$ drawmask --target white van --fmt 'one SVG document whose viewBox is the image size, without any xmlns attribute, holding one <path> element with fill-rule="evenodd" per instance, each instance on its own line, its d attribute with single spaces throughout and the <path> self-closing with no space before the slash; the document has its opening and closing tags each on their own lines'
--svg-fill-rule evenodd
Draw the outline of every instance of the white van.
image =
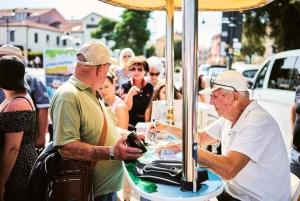
<svg viewBox="0 0 300 201">
<path fill-rule="evenodd" d="M 251 98 L 257 99 L 259 104 L 269 112 L 274 118 L 278 123 L 284 138 L 284 140 L 289 154 L 290 145 L 291 127 L 290 118 L 290 114 L 291 106 L 294 100 L 295 96 L 295 91 L 300 82 L 299 75 L 300 77 L 300 50 L 293 50 L 275 54 L 267 59 L 256 74 L 253 80 L 253 83 L 249 90 Z"/>
</svg>

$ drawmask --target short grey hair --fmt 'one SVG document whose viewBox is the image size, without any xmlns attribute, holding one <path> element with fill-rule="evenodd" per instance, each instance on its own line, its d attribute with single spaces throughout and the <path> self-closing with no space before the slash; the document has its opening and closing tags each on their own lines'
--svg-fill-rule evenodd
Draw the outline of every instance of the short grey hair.
<svg viewBox="0 0 300 201">
<path fill-rule="evenodd" d="M 161 60 L 157 57 L 155 56 L 151 56 L 151 57 L 147 59 L 147 61 L 149 65 L 149 69 L 154 68 L 154 69 L 159 71 L 160 73 L 159 79 L 160 77 L 160 79 L 163 78 L 165 70 L 163 66 L 163 64 Z"/>
<path fill-rule="evenodd" d="M 244 99 L 247 99 L 245 98 L 249 99 L 250 93 L 249 95 L 249 91 L 238 91 L 237 94 L 238 92 L 240 96 Z M 221 88 L 225 94 L 226 96 L 235 91 L 232 90 L 229 90 Z"/>
</svg>

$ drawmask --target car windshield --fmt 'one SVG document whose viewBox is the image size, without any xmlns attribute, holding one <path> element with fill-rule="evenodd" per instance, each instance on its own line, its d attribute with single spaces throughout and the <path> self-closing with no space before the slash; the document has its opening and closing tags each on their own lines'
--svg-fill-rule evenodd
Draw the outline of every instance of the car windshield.
<svg viewBox="0 0 300 201">
<path fill-rule="evenodd" d="M 208 70 L 208 75 L 212 77 L 213 78 L 214 78 L 220 74 L 218 73 L 224 72 L 222 71 L 226 71 L 226 67 L 210 67 Z"/>
<path fill-rule="evenodd" d="M 253 78 L 254 78 L 255 75 L 258 70 L 259 69 L 254 69 L 252 70 L 246 70 L 242 73 L 244 77 Z"/>
</svg>

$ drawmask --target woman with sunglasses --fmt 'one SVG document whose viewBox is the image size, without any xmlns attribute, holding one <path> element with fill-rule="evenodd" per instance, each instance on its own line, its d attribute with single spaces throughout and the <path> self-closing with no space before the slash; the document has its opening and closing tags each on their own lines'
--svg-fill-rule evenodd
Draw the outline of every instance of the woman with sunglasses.
<svg viewBox="0 0 300 201">
<path fill-rule="evenodd" d="M 118 81 L 121 85 L 122 83 L 128 81 L 131 76 L 130 69 L 129 71 L 129 66 L 126 65 L 126 62 L 131 58 L 135 56 L 134 52 L 130 48 L 126 48 L 122 50 L 119 57 L 119 67 L 118 67 L 114 70 L 114 74 L 118 80 Z"/>
<path fill-rule="evenodd" d="M 151 56 L 147 61 L 149 65 L 149 78 L 148 80 L 154 87 L 155 88 L 159 80 L 161 80 L 164 76 L 164 69 L 163 64 L 159 58 L 155 56 Z"/>
<path fill-rule="evenodd" d="M 153 93 L 153 85 L 145 80 L 145 76 L 149 70 L 149 66 L 146 60 L 143 56 L 139 56 L 132 58 L 127 62 L 129 63 L 132 76 L 129 81 L 121 84 L 121 97 L 124 101 L 128 108 L 129 114 L 129 123 L 128 130 L 135 130 L 135 125 L 139 122 L 145 122 L 144 115 L 146 110 L 151 100 Z"/>
</svg>

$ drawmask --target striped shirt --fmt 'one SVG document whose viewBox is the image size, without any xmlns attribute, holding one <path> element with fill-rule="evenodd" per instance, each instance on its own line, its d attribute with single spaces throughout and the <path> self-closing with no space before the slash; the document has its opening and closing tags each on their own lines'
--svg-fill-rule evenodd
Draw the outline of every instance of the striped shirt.
<svg viewBox="0 0 300 201">
<path fill-rule="evenodd" d="M 73 76 L 71 76 L 69 80 L 57 89 L 52 99 L 50 107 L 50 113 L 53 125 L 54 133 L 54 146 L 62 146 L 75 141 L 79 141 L 93 145 L 97 144 L 102 131 L 104 119 L 102 109 L 105 113 L 107 121 L 107 135 L 105 143 L 105 146 L 111 146 L 115 145 L 120 137 L 120 135 L 116 128 L 117 118 L 109 107 L 105 107 L 93 93 L 91 88 Z M 119 191 L 122 187 L 123 172 L 122 168 L 121 161 L 112 162 L 107 159 L 98 162 L 93 171 L 94 193 L 94 197 L 101 195 Z"/>
</svg>

